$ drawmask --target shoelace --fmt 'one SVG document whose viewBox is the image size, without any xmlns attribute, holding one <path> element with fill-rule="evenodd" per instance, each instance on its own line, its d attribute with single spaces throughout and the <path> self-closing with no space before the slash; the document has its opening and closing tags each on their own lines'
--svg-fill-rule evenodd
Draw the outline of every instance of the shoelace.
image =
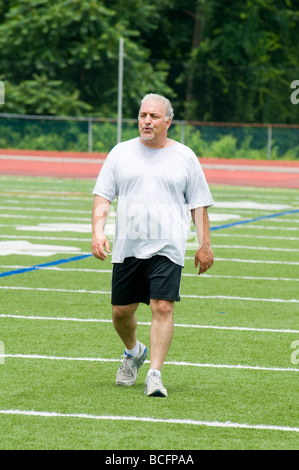
<svg viewBox="0 0 299 470">
<path fill-rule="evenodd" d="M 132 372 L 132 365 L 134 365 L 134 361 L 133 360 L 134 358 L 126 354 L 125 354 L 119 358 L 124 360 L 122 362 L 122 363 L 120 367 L 120 371 L 126 375 L 129 375 L 127 374 L 133 375 Z M 133 364 L 131 365 L 130 366 L 130 361 Z"/>
<path fill-rule="evenodd" d="M 162 385 L 162 381 L 160 377 L 156 375 L 152 374 L 153 375 L 150 375 L 151 380 L 153 380 L 153 382 L 157 385 Z"/>
</svg>

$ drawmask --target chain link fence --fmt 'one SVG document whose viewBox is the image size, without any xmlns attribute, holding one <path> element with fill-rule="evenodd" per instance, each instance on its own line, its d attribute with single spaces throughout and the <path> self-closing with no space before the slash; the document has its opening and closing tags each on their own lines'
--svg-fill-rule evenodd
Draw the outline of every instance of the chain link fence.
<svg viewBox="0 0 299 470">
<path fill-rule="evenodd" d="M 174 120 L 169 131 L 169 136 L 192 148 L 199 157 L 222 158 L 262 159 L 269 159 L 299 160 L 299 125 L 267 124 L 221 123 Z M 53 151 L 92 152 L 101 152 L 108 153 L 117 142 L 117 119 L 111 118 L 87 117 L 69 117 L 24 115 L 0 113 L 0 149 L 23 149 Z M 121 140 L 127 140 L 138 136 L 137 119 L 122 119 Z"/>
</svg>

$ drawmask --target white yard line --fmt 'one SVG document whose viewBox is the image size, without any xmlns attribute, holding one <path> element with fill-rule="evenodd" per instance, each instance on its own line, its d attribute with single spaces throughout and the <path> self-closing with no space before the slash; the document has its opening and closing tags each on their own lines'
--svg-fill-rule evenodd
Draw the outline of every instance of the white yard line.
<svg viewBox="0 0 299 470">
<path fill-rule="evenodd" d="M 215 261 L 233 262 L 248 263 L 272 264 L 285 265 L 299 265 L 299 262 L 288 261 L 280 260 L 272 261 L 274 260 L 258 260 L 250 259 L 230 258 L 215 257 Z M 194 257 L 188 256 L 185 257 L 186 260 L 194 260 Z"/>
<path fill-rule="evenodd" d="M 37 207 L 24 208 L 19 206 L 15 207 L 0 206 L 0 210 L 7 210 L 23 212 L 29 211 L 30 212 L 49 212 L 54 213 L 52 212 L 67 213 L 81 214 L 85 214 L 88 212 L 85 210 L 80 210 L 76 209 L 74 210 L 66 208 L 64 209 L 59 209 L 56 207 L 55 209 L 51 208 L 35 208 Z"/>
<path fill-rule="evenodd" d="M 226 326 L 208 325 L 184 324 L 180 324 L 176 323 L 173 325 L 177 328 L 204 329 L 228 330 L 229 331 L 241 331 L 271 333 L 284 333 L 295 334 L 299 333 L 299 330 L 287 329 L 275 329 L 263 328 Z M 0 314 L 0 318 L 6 318 L 26 320 L 34 320 L 57 321 L 75 322 L 98 323 L 107 323 L 111 324 L 113 320 L 107 319 L 84 318 L 66 317 L 52 317 L 42 316 L 26 315 L 4 314 Z M 151 325 L 151 322 L 144 322 L 138 321 L 138 325 L 149 326 Z"/>
<path fill-rule="evenodd" d="M 254 301 L 266 302 L 283 303 L 299 303 L 299 299 L 279 299 L 255 298 L 249 297 L 227 296 L 221 295 L 211 296 L 191 295 L 187 295 L 181 294 L 182 299 L 183 298 L 211 299 L 217 299 Z M 73 289 L 59 289 L 41 288 L 37 287 L 35 288 L 31 287 L 15 286 L 0 286 L 0 289 L 9 290 L 20 290 L 35 291 L 58 292 L 73 293 L 96 294 L 101 295 L 109 294 L 110 296 L 111 291 L 104 291 L 80 289 L 77 290 Z"/>
<path fill-rule="evenodd" d="M 212 237 L 226 237 L 231 238 L 235 237 L 240 238 L 261 239 L 272 240 L 295 241 L 299 241 L 299 237 L 294 237 L 276 236 L 264 235 L 244 234 L 236 234 L 226 233 L 214 232 Z"/>
<path fill-rule="evenodd" d="M 0 414 L 7 415 L 15 415 L 31 417 L 56 418 L 81 419 L 112 421 L 128 421 L 137 422 L 172 424 L 213 427 L 226 428 L 236 428 L 271 431 L 292 432 L 299 432 L 299 427 L 284 426 L 276 425 L 255 424 L 241 423 L 233 423 L 229 421 L 222 422 L 216 421 L 209 421 L 185 419 L 175 419 L 171 418 L 167 419 L 147 417 L 128 416 L 110 415 L 96 415 L 81 413 L 67 413 L 51 412 L 28 410 L 19 410 L 11 409 L 9 410 L 0 410 Z"/>
<path fill-rule="evenodd" d="M 259 239 L 272 240 L 295 241 L 299 241 L 299 237 L 274 236 L 266 235 L 257 235 L 237 234 L 233 234 L 214 232 L 212 234 L 213 237 L 226 237 L 231 238 L 236 237 L 242 239 L 242 238 Z M 55 240 L 78 241 L 90 241 L 91 239 L 90 237 L 85 239 L 81 238 L 60 237 L 38 236 L 33 235 L 29 234 L 28 235 L 24 234 L 20 235 L 2 234 L 1 233 L 0 238 L 14 238 L 16 239 L 21 238 L 44 239 L 46 240 L 51 239 Z M 9 227 L 16 228 L 18 225 L 7 225 L 1 224 L 0 227 Z"/>
<path fill-rule="evenodd" d="M 191 363 L 184 361 L 165 361 L 164 365 L 193 367 L 204 368 L 212 368 L 246 370 L 264 371 L 275 372 L 299 372 L 299 368 L 292 368 L 270 367 L 254 366 L 237 364 L 237 365 L 220 364 L 198 363 Z M 27 354 L 1 354 L 0 357 L 3 358 L 21 359 L 40 360 L 50 360 L 78 362 L 120 362 L 120 359 L 109 358 L 89 357 L 76 357 L 54 356 L 50 356 L 34 354 L 31 355 Z M 150 362 L 148 359 L 145 363 L 149 364 Z"/>
<path fill-rule="evenodd" d="M 252 280 L 275 281 L 298 282 L 299 278 L 291 278 L 271 277 L 249 276 L 238 276 L 228 275 L 202 274 L 200 278 L 212 278 L 235 279 Z M 112 273 L 112 269 L 100 269 L 78 268 L 72 268 L 50 267 L 42 267 L 39 269 L 44 270 L 66 272 L 72 272 L 95 273 Z M 11 269 L 23 269 L 30 268 L 30 266 L 10 265 L 0 265 L 0 268 Z M 184 273 L 183 271 L 182 276 L 185 277 L 192 277 L 199 278 L 198 274 L 190 273 Z"/>
<path fill-rule="evenodd" d="M 299 249 L 288 248 L 274 247 L 253 246 L 241 245 L 222 245 L 212 244 L 213 248 L 222 249 L 232 249 L 245 250 L 256 251 L 254 250 L 267 251 L 288 252 L 299 252 Z M 196 248 L 198 248 L 198 243 L 192 243 L 187 244 L 188 250 Z"/>
</svg>

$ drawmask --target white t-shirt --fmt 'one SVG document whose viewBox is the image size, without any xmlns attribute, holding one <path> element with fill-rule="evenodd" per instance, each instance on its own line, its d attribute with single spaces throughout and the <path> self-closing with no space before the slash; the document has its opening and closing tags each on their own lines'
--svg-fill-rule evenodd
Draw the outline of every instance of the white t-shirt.
<svg viewBox="0 0 299 470">
<path fill-rule="evenodd" d="M 170 260 L 179 265 L 184 266 L 185 249 L 190 227 L 190 210 L 197 207 L 203 207 L 212 205 L 213 201 L 210 191 L 198 159 L 192 150 L 183 144 L 176 142 L 171 146 L 160 149 L 151 149 L 142 144 L 138 137 L 116 145 L 107 156 L 96 182 L 93 193 L 111 201 L 117 197 L 116 227 L 112 253 L 112 263 L 122 263 L 126 257 L 134 257 L 144 259 L 157 255 L 167 256 Z"/>
</svg>

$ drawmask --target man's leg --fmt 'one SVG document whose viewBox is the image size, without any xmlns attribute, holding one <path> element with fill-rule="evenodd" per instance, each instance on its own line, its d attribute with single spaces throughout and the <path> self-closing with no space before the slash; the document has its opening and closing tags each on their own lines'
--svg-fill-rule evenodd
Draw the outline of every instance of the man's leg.
<svg viewBox="0 0 299 470">
<path fill-rule="evenodd" d="M 161 378 L 161 369 L 169 350 L 172 341 L 174 328 L 173 319 L 174 301 L 151 299 L 152 319 L 150 334 L 151 357 L 150 364 L 150 368 L 145 383 L 145 388 L 144 392 L 149 396 L 154 396 L 167 397 L 167 389 L 163 386 Z"/>
<path fill-rule="evenodd" d="M 127 349 L 133 349 L 136 345 L 137 340 L 136 335 L 137 322 L 135 314 L 139 304 L 137 303 L 122 306 L 114 305 L 112 307 L 112 318 L 114 327 L 116 331 L 122 340 L 124 344 Z"/>
<path fill-rule="evenodd" d="M 152 321 L 150 332 L 150 345 L 151 351 L 150 368 L 153 369 L 161 370 L 163 364 L 165 360 L 172 341 L 174 328 L 173 316 L 174 306 L 174 301 L 151 299 Z"/>
<path fill-rule="evenodd" d="M 112 311 L 114 328 L 122 340 L 126 348 L 123 361 L 116 374 L 116 385 L 125 385 L 130 386 L 134 384 L 137 378 L 138 371 L 144 362 L 148 354 L 148 351 L 145 345 L 137 341 L 136 334 L 137 323 L 135 313 L 138 307 L 139 303 L 135 303 L 124 306 L 117 306 L 113 305 Z"/>
</svg>

